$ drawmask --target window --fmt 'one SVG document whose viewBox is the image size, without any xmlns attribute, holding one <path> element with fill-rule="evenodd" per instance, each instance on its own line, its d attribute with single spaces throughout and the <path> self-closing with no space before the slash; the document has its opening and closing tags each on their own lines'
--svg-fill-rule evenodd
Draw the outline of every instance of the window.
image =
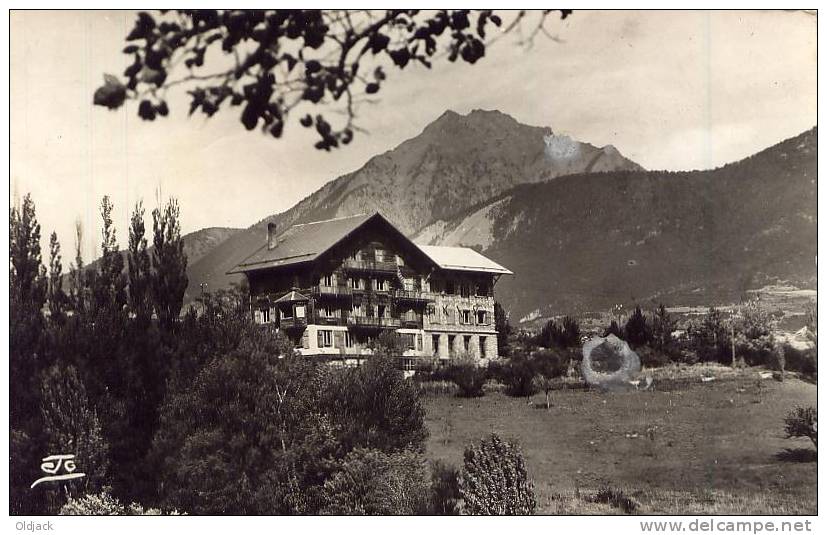
<svg viewBox="0 0 827 535">
<path fill-rule="evenodd" d="M 416 349 L 416 335 L 407 333 L 401 334 L 406 350 L 412 350 Z"/>
<path fill-rule="evenodd" d="M 305 317 L 305 306 L 303 305 L 297 305 L 295 308 L 295 316 L 300 319 Z"/>
<path fill-rule="evenodd" d="M 455 340 L 456 336 L 454 335 L 448 335 L 448 346 L 449 354 L 454 357 L 455 351 L 454 352 L 455 347 Z"/>
<path fill-rule="evenodd" d="M 479 353 L 482 358 L 487 358 L 486 351 L 486 342 L 487 338 L 484 336 L 480 336 L 479 339 Z"/>
<path fill-rule="evenodd" d="M 422 351 L 423 347 L 422 348 L 423 343 L 423 339 L 421 334 L 417 334 L 416 337 L 416 350 L 418 351 Z"/>
<path fill-rule="evenodd" d="M 470 349 L 471 336 L 463 336 L 463 348 L 464 352 L 468 353 Z"/>
<path fill-rule="evenodd" d="M 334 285 L 333 282 L 333 278 L 331 274 L 327 274 L 322 277 L 321 281 L 321 285 L 327 287 L 331 287 Z"/>
<path fill-rule="evenodd" d="M 461 324 L 471 324 L 471 314 L 470 310 L 461 310 L 460 312 Z"/>
<path fill-rule="evenodd" d="M 438 335 L 432 335 L 432 339 L 433 353 L 434 355 L 438 355 L 439 351 L 439 346 L 440 336 Z"/>
<path fill-rule="evenodd" d="M 320 348 L 333 347 L 333 334 L 332 330 L 318 330 L 318 344 Z"/>
<path fill-rule="evenodd" d="M 353 340 L 351 336 L 350 332 L 346 331 L 344 333 L 344 344 L 346 348 L 352 348 L 353 346 Z"/>
<path fill-rule="evenodd" d="M 377 317 L 379 318 L 383 318 L 385 317 L 386 307 L 385 305 L 378 305 L 377 308 Z"/>
<path fill-rule="evenodd" d="M 289 309 L 282 309 L 281 312 L 281 318 L 284 319 L 291 319 L 293 318 L 292 313 L 292 308 L 287 308 Z"/>
<path fill-rule="evenodd" d="M 386 281 L 383 279 L 376 279 L 375 282 L 375 289 L 378 291 L 385 291 L 386 289 Z"/>
<path fill-rule="evenodd" d="M 324 317 L 331 318 L 335 316 L 335 310 L 330 306 L 326 305 L 319 308 L 319 313 L 320 317 Z"/>
<path fill-rule="evenodd" d="M 351 289 L 361 289 L 363 288 L 362 279 L 361 279 L 357 277 L 352 277 L 350 278 L 349 279 L 349 285 Z"/>
<path fill-rule="evenodd" d="M 263 308 L 260 310 L 261 314 L 261 322 L 264 323 L 270 323 L 270 309 L 268 308 Z"/>
<path fill-rule="evenodd" d="M 361 304 L 357 304 L 353 304 L 352 307 L 352 315 L 357 316 L 362 316 L 363 313 Z"/>
<path fill-rule="evenodd" d="M 381 248 L 376 248 L 375 251 L 375 258 L 376 262 L 382 262 L 387 260 L 388 253 L 383 249 Z"/>
<path fill-rule="evenodd" d="M 477 324 L 480 325 L 486 325 L 487 323 L 486 311 L 482 310 L 478 310 L 476 313 Z"/>
</svg>

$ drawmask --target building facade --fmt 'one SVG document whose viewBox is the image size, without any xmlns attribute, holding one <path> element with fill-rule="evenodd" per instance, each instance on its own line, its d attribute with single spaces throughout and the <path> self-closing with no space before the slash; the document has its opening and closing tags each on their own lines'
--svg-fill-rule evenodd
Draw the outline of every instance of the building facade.
<svg viewBox="0 0 827 535">
<path fill-rule="evenodd" d="M 476 359 L 490 359 L 498 356 L 494 311 L 494 287 L 498 278 L 510 271 L 471 249 L 460 247 L 420 246 L 409 240 L 379 213 L 294 225 L 279 235 L 271 223 L 266 244 L 229 273 L 244 273 L 249 281 L 251 314 L 257 324 L 273 324 L 293 340 L 300 354 L 355 362 L 372 354 L 371 348 L 383 331 L 396 331 L 400 336 L 405 349 L 406 365 L 414 366 L 418 360 L 448 359 L 466 356 Z"/>
</svg>

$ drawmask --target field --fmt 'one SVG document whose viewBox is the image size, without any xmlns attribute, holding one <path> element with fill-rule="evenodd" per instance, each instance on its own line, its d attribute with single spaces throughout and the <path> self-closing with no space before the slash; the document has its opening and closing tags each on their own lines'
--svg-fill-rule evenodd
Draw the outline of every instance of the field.
<svg viewBox="0 0 827 535">
<path fill-rule="evenodd" d="M 756 369 L 734 371 L 725 367 L 697 367 L 656 370 L 654 391 L 601 392 L 564 384 L 552 393 L 552 407 L 547 411 L 542 393 L 529 399 L 509 397 L 493 388 L 482 398 L 466 399 L 455 397 L 449 389 L 429 388 L 425 400 L 430 437 L 427 448 L 428 456 L 460 466 L 465 445 L 493 431 L 520 442 L 538 497 L 539 514 L 614 514 L 622 510 L 588 499 L 603 486 L 622 490 L 639 504 L 637 514 L 816 514 L 817 465 L 813 446 L 808 439 L 784 439 L 783 417 L 793 406 L 816 405 L 816 385 L 792 377 L 783 382 L 760 378 Z M 716 376 L 716 380 L 701 382 L 701 375 Z"/>
</svg>

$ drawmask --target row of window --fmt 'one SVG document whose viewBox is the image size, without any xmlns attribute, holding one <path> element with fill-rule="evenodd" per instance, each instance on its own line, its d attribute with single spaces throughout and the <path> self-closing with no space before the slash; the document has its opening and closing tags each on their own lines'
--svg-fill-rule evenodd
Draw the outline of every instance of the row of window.
<svg viewBox="0 0 827 535">
<path fill-rule="evenodd" d="M 490 315 L 487 310 L 481 309 L 474 311 L 467 309 L 460 309 L 447 305 L 443 305 L 439 311 L 435 305 L 428 309 L 430 323 L 438 323 L 468 325 L 490 325 Z"/>
<path fill-rule="evenodd" d="M 456 352 L 456 346 L 457 336 L 460 336 L 461 346 L 461 351 L 467 354 L 471 353 L 472 348 L 471 346 L 473 338 L 469 335 L 448 335 L 447 340 L 447 351 L 450 356 L 454 356 Z M 487 358 L 487 336 L 478 336 L 478 354 L 483 358 Z M 438 356 L 440 352 L 440 335 L 434 334 L 432 338 L 433 355 Z"/>
<path fill-rule="evenodd" d="M 319 329 L 317 332 L 317 342 L 319 348 L 332 348 L 341 345 L 346 348 L 351 348 L 355 347 L 354 341 L 350 332 L 346 331 L 335 331 L 328 329 Z M 422 335 L 413 333 L 400 333 L 400 337 L 403 345 L 406 349 L 411 350 L 422 351 Z M 337 344 L 337 336 L 333 333 L 339 333 L 341 341 Z"/>
<path fill-rule="evenodd" d="M 461 281 L 446 280 L 442 281 L 431 281 L 430 286 L 432 291 L 449 295 L 459 295 L 463 297 L 479 296 L 486 297 L 491 296 L 491 285 L 487 283 L 474 283 Z M 378 291 L 387 291 L 390 283 L 385 279 L 379 278 L 372 278 L 348 277 L 347 286 L 352 289 L 365 289 L 369 286 Z M 417 290 L 422 287 L 427 289 L 427 285 L 408 277 L 403 277 L 403 287 L 407 290 Z M 319 284 L 325 287 L 335 287 L 337 282 L 333 274 L 327 274 L 320 277 Z"/>
</svg>

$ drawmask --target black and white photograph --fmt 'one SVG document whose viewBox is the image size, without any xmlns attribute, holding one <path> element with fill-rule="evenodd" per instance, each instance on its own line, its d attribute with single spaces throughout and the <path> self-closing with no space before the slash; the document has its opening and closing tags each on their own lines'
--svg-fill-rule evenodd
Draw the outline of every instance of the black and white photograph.
<svg viewBox="0 0 827 535">
<path fill-rule="evenodd" d="M 7 525 L 16 532 L 106 533 L 181 530 L 300 530 L 337 516 L 326 528 L 370 534 L 381 526 L 349 517 L 382 516 L 407 529 L 472 530 L 472 521 L 442 516 L 519 516 L 493 531 L 602 529 L 623 533 L 814 532 L 818 524 L 817 382 L 818 116 L 817 9 L 581 9 L 567 9 L 297 9 L 9 9 L 9 202 Z"/>
</svg>

